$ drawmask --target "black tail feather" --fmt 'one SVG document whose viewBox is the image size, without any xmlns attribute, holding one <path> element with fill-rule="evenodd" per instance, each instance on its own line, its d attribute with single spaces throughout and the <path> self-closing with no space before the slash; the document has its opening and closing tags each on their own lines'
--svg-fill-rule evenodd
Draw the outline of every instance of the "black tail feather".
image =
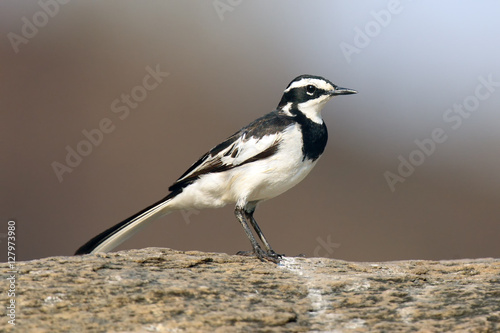
<svg viewBox="0 0 500 333">
<path fill-rule="evenodd" d="M 95 250 L 98 246 L 106 240 L 126 227 L 131 223 L 138 217 L 143 214 L 155 207 L 167 201 L 174 197 L 177 193 L 170 193 L 168 196 L 144 209 L 130 217 L 106 230 L 91 239 L 79 248 L 75 253 L 75 255 L 81 255 L 88 254 Z"/>
</svg>

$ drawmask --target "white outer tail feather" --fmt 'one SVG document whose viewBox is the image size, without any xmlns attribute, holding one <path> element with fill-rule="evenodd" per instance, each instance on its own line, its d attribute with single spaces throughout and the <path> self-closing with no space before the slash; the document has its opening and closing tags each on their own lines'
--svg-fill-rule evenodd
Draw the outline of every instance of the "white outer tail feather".
<svg viewBox="0 0 500 333">
<path fill-rule="evenodd" d="M 127 225 L 107 238 L 94 248 L 90 253 L 105 252 L 109 252 L 143 229 L 156 219 L 162 216 L 169 214 L 171 210 L 164 211 L 167 207 L 171 200 L 168 200 L 157 205 L 151 208 L 140 215 L 131 220 Z"/>
</svg>

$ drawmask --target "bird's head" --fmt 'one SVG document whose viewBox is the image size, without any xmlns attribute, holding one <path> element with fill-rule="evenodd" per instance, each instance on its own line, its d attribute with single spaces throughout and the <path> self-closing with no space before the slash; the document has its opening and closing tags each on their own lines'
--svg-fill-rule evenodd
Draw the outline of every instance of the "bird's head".
<svg viewBox="0 0 500 333">
<path fill-rule="evenodd" d="M 288 114 L 292 115 L 298 111 L 302 112 L 306 116 L 313 121 L 322 124 L 321 111 L 328 101 L 335 96 L 340 95 L 355 94 L 358 92 L 351 89 L 339 87 L 334 84 L 330 81 L 322 77 L 310 75 L 301 75 L 291 81 L 285 90 L 282 98 L 278 106 L 278 109 Z"/>
</svg>

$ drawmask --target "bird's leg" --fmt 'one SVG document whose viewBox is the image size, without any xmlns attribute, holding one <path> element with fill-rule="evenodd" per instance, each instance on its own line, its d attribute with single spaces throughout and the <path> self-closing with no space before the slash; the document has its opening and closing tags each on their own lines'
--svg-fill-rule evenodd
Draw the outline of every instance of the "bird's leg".
<svg viewBox="0 0 500 333">
<path fill-rule="evenodd" d="M 249 220 L 251 223 L 260 240 L 261 240 L 264 245 L 269 256 L 270 256 L 274 257 L 278 259 L 282 257 L 284 255 L 278 254 L 272 249 L 270 244 L 265 237 L 258 224 L 253 216 L 255 209 L 252 209 L 250 212 L 246 210 L 244 211 L 245 213 L 246 220 Z"/>
<path fill-rule="evenodd" d="M 245 217 L 244 209 L 240 207 L 236 207 L 234 213 L 238 220 L 242 226 L 246 234 L 248 239 L 250 240 L 253 250 L 255 254 L 259 259 L 263 259 L 262 256 L 265 252 L 263 251 L 253 235 L 251 230 L 249 227 Z M 247 254 L 246 252 L 242 251 L 241 251 L 237 253 L 240 254 Z"/>
<path fill-rule="evenodd" d="M 253 248 L 253 254 L 258 257 L 261 261 L 268 260 L 276 263 L 280 262 L 278 258 L 263 250 L 262 249 L 256 240 L 250 229 L 246 220 L 246 214 L 243 207 L 236 207 L 235 211 L 235 215 L 242 226 L 247 236 L 250 241 Z M 248 255 L 248 252 L 241 251 L 236 254 L 243 255 Z"/>
</svg>

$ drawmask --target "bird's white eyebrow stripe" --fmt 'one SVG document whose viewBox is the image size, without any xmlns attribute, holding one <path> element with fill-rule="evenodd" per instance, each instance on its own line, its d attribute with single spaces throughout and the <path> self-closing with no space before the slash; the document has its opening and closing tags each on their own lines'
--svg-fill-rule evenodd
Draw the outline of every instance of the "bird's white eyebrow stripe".
<svg viewBox="0 0 500 333">
<path fill-rule="evenodd" d="M 333 88 L 335 87 L 325 81 L 313 78 L 304 78 L 300 80 L 292 83 L 289 86 L 284 92 L 288 92 L 292 89 L 306 86 L 310 84 L 314 85 L 319 88 L 327 91 L 335 89 Z"/>
</svg>

